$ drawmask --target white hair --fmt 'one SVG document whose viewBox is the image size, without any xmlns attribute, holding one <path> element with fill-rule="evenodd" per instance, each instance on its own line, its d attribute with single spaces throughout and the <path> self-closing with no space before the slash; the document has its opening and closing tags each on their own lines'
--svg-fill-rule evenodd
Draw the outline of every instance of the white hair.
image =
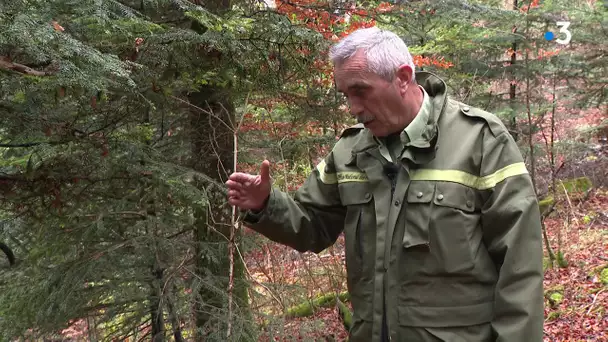
<svg viewBox="0 0 608 342">
<path fill-rule="evenodd" d="M 365 54 L 367 59 L 367 66 L 370 71 L 390 81 L 394 79 L 396 70 L 403 65 L 407 65 L 411 67 L 413 72 L 412 77 L 414 81 L 415 67 L 412 57 L 404 41 L 394 33 L 390 31 L 380 29 L 376 27 L 357 29 L 356 30 L 333 46 L 330 50 L 329 55 L 330 60 L 335 64 L 342 63 L 352 56 L 361 48 Z"/>
</svg>

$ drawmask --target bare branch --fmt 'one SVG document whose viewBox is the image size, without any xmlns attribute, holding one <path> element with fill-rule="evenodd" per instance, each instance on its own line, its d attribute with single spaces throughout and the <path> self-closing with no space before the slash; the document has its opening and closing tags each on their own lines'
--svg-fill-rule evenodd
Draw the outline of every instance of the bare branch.
<svg viewBox="0 0 608 342">
<path fill-rule="evenodd" d="M 6 57 L 0 55 L 0 69 L 9 70 L 15 71 L 23 74 L 37 76 L 47 76 L 52 74 L 51 72 L 39 71 L 22 64 L 12 62 Z"/>
<path fill-rule="evenodd" d="M 234 129 L 217 115 L 211 111 L 203 109 L 189 102 L 175 96 L 171 95 L 168 96 L 176 100 L 202 112 L 210 116 L 215 118 L 225 126 L 232 132 L 234 132 Z"/>
<path fill-rule="evenodd" d="M 33 142 L 29 143 L 15 144 L 10 144 L 0 143 L 0 147 L 9 148 L 23 148 L 32 147 L 47 143 L 51 144 L 53 143 L 47 142 Z"/>
</svg>

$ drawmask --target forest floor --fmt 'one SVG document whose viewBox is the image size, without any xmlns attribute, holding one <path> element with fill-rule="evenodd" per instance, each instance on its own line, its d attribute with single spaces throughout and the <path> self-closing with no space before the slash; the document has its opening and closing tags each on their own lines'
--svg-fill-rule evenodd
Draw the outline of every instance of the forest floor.
<svg viewBox="0 0 608 342">
<path fill-rule="evenodd" d="M 565 198 L 559 207 L 545 221 L 548 237 L 555 254 L 560 250 L 560 260 L 550 267 L 547 257 L 545 264 L 545 341 L 608 341 L 608 189 L 602 188 L 591 191 L 587 196 Z M 345 341 L 347 333 L 335 306 L 320 308 L 310 316 L 288 318 L 280 313 L 299 303 L 305 302 L 323 293 L 339 293 L 346 290 L 343 262 L 343 241 L 341 237 L 336 244 L 320 255 L 309 253 L 300 254 L 286 247 L 261 239 L 263 247 L 251 251 L 245 258 L 250 273 L 255 282 L 254 308 L 266 326 L 265 336 L 259 341 Z"/>
</svg>

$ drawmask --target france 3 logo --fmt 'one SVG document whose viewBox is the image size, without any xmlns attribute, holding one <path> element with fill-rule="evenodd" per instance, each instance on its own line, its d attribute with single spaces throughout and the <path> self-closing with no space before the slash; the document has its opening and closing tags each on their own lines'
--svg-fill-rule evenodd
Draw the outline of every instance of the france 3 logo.
<svg viewBox="0 0 608 342">
<path fill-rule="evenodd" d="M 572 36 L 572 34 L 569 29 L 571 23 L 568 21 L 556 21 L 556 25 L 559 29 L 559 38 L 551 31 L 545 32 L 544 37 L 547 41 L 555 40 L 555 42 L 562 45 L 566 45 L 570 43 Z"/>
</svg>

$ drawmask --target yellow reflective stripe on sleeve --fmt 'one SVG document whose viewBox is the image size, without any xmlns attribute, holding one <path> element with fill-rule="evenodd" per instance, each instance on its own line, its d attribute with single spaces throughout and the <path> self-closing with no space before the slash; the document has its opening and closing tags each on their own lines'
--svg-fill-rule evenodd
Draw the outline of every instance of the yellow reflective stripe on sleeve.
<svg viewBox="0 0 608 342">
<path fill-rule="evenodd" d="M 476 176 L 462 171 L 456 170 L 419 169 L 411 173 L 411 180 L 426 181 L 447 181 L 461 184 L 480 190 L 490 189 L 507 178 L 528 173 L 524 162 L 509 165 L 489 175 L 482 177 Z"/>
<path fill-rule="evenodd" d="M 523 162 L 511 164 L 493 173 L 493 174 L 481 177 L 478 185 L 480 189 L 488 189 L 493 187 L 507 178 L 519 175 L 528 174 L 528 170 Z"/>
<path fill-rule="evenodd" d="M 355 172 L 349 171 L 334 173 L 329 173 L 325 172 L 325 168 L 326 164 L 324 160 L 323 160 L 317 165 L 316 169 L 318 170 L 320 179 L 324 184 L 331 184 L 351 182 L 367 182 L 368 180 L 367 175 L 363 172 Z"/>
</svg>

